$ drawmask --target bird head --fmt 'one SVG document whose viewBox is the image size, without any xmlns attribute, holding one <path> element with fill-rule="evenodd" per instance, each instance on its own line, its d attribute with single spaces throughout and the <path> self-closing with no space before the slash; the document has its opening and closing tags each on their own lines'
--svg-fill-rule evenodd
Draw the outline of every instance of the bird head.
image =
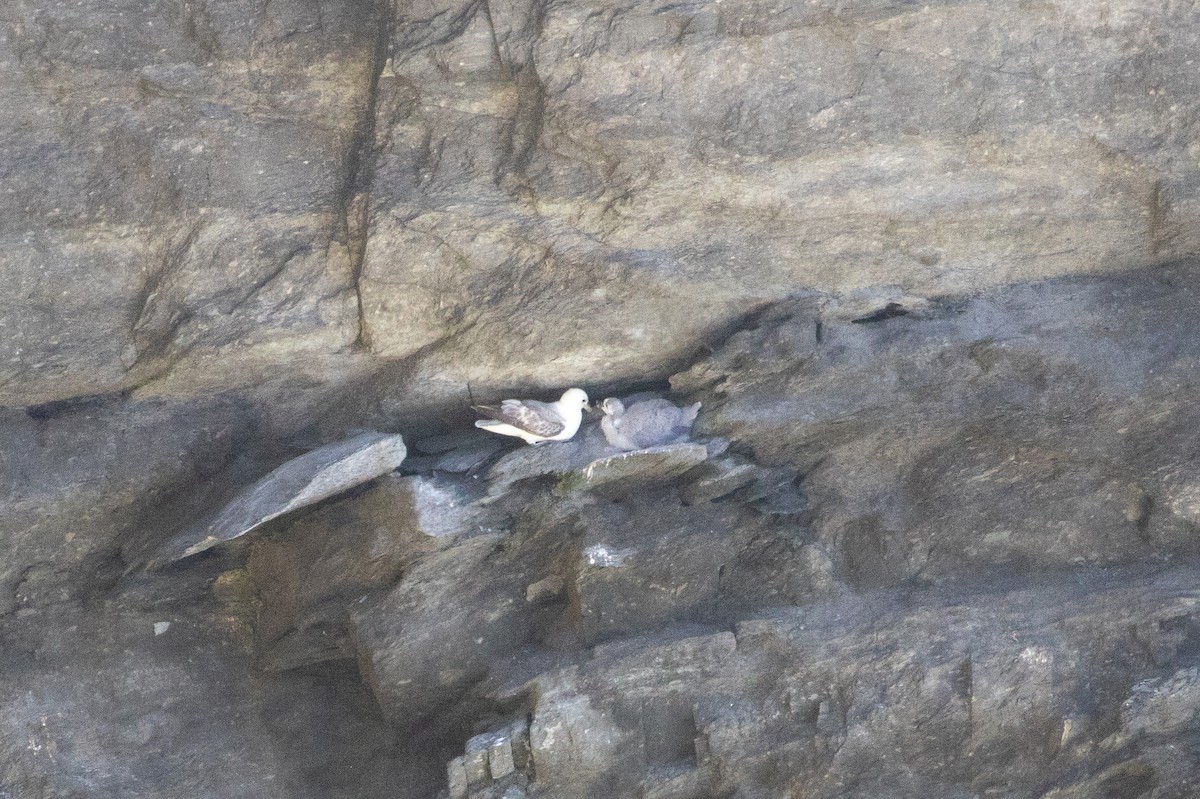
<svg viewBox="0 0 1200 799">
<path fill-rule="evenodd" d="M 603 400 L 599 406 L 600 410 L 607 415 L 612 416 L 618 416 L 624 412 L 625 408 L 621 400 L 614 397 L 610 397 Z"/>
<path fill-rule="evenodd" d="M 592 409 L 586 392 L 578 388 L 569 388 L 560 398 L 559 403 L 564 407 L 578 407 L 586 411 L 591 411 Z"/>
</svg>

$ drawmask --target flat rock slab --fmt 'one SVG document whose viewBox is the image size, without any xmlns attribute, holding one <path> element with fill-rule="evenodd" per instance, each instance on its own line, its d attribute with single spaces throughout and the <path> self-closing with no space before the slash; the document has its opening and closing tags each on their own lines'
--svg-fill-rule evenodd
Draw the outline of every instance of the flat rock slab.
<svg viewBox="0 0 1200 799">
<path fill-rule="evenodd" d="M 519 448 L 505 455 L 492 465 L 486 475 L 489 499 L 495 499 L 507 493 L 515 483 L 523 480 L 553 475 L 565 475 L 584 468 L 602 455 L 607 448 L 597 425 L 592 425 L 572 440 L 563 442 L 552 442 Z"/>
<path fill-rule="evenodd" d="M 220 543 L 242 536 L 269 521 L 285 514 L 314 504 L 392 471 L 404 461 L 407 451 L 401 435 L 366 433 L 344 441 L 319 448 L 283 464 L 244 491 L 217 513 L 173 538 L 157 550 L 150 560 L 148 567 L 171 562 L 200 553 Z"/>
<path fill-rule="evenodd" d="M 595 460 L 582 469 L 573 471 L 563 477 L 555 488 L 555 494 L 563 495 L 580 490 L 586 490 L 634 479 L 639 481 L 652 480 L 667 480 L 681 475 L 707 459 L 707 449 L 703 444 L 681 443 L 658 446 L 627 452 Z"/>
</svg>

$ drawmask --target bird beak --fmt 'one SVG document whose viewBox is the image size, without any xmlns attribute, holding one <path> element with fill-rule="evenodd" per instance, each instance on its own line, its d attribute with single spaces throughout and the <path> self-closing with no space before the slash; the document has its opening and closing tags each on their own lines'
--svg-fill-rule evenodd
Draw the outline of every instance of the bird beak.
<svg viewBox="0 0 1200 799">
<path fill-rule="evenodd" d="M 589 403 L 583 406 L 584 411 L 590 413 L 594 413 L 597 409 Z"/>
</svg>

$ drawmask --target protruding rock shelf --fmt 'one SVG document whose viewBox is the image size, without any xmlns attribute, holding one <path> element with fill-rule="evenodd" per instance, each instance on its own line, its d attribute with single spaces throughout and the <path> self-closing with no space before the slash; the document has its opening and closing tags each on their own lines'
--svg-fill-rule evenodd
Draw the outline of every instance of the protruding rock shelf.
<svg viewBox="0 0 1200 799">
<path fill-rule="evenodd" d="M 703 444 L 682 443 L 664 445 L 607 456 L 593 461 L 583 468 L 569 472 L 560 479 L 554 489 L 555 494 L 562 495 L 581 490 L 593 490 L 603 487 L 618 489 L 623 483 L 627 490 L 631 485 L 672 479 L 684 474 L 707 459 L 707 449 Z"/>
<path fill-rule="evenodd" d="M 377 433 L 363 433 L 351 439 L 321 447 L 282 465 L 243 492 L 213 516 L 179 534 L 154 552 L 149 561 L 151 567 L 195 555 L 221 543 L 241 536 L 270 521 L 293 511 L 315 504 L 396 469 L 405 459 L 407 452 L 402 436 Z"/>
</svg>

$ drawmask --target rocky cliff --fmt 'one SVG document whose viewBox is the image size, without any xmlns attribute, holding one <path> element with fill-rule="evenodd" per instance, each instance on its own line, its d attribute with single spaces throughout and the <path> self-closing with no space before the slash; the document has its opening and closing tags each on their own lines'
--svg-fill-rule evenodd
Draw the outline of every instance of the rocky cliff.
<svg viewBox="0 0 1200 799">
<path fill-rule="evenodd" d="M 906 0 L 634 2 L 507 0 L 7 0 L 0 16 L 0 474 L 0 798 L 358 799 L 1000 797 L 1181 799 L 1200 792 L 1200 595 L 1197 295 L 1200 291 L 1200 98 L 1193 88 L 1200 10 L 1193 2 Z M 703 405 L 690 442 L 615 456 L 592 419 L 572 442 L 528 448 L 472 431 L 468 405 L 505 396 L 551 396 L 573 384 L 597 398 L 646 392 Z"/>
</svg>

